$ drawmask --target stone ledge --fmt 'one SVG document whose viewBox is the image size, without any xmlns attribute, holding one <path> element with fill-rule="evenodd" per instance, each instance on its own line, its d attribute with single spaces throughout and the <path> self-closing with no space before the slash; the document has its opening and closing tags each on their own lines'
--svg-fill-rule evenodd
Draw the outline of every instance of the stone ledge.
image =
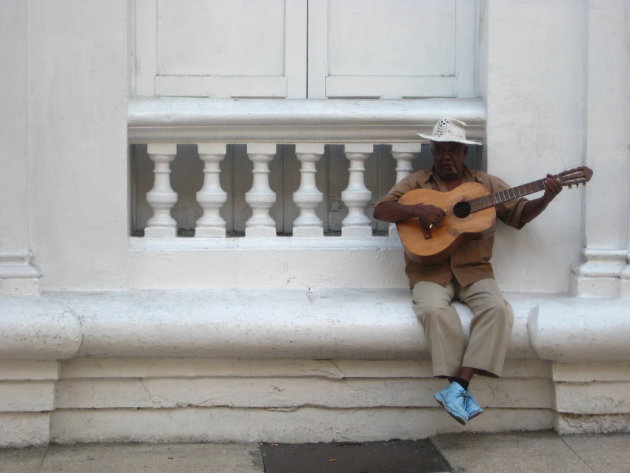
<svg viewBox="0 0 630 473">
<path fill-rule="evenodd" d="M 53 293 L 38 297 L 3 296 L 1 300 L 0 337 L 0 359 L 27 359 L 50 360 L 78 357 L 162 357 L 332 359 L 395 360 L 428 358 L 423 331 L 412 310 L 409 289 L 257 289 L 253 290 L 149 290 L 112 293 Z M 593 362 L 626 360 L 630 358 L 630 305 L 622 299 L 582 299 L 547 295 L 505 294 L 515 310 L 515 321 L 508 359 L 539 359 L 564 362 Z M 464 305 L 456 304 L 466 331 L 470 328 L 471 313 Z"/>
<path fill-rule="evenodd" d="M 290 443 L 344 441 L 352 442 L 391 439 L 416 439 L 449 432 L 462 432 L 470 429 L 451 420 L 439 407 L 424 408 L 324 409 L 308 407 L 293 410 L 273 409 L 247 409 L 218 407 L 214 408 L 160 409 L 94 409 L 90 410 L 60 409 L 51 414 L 51 441 L 59 443 L 104 442 L 236 442 L 283 442 Z M 521 431 L 547 430 L 551 427 L 554 415 L 550 409 L 494 409 L 475 419 L 474 432 L 512 431 L 517 425 Z"/>
<path fill-rule="evenodd" d="M 384 360 L 395 359 L 427 359 L 428 355 L 422 328 L 411 308 L 409 289 L 257 289 L 253 290 L 180 290 L 158 291 L 153 290 L 100 294 L 56 294 L 49 296 L 57 303 L 65 306 L 81 319 L 84 340 L 76 356 L 103 357 L 157 357 L 254 358 L 338 359 Z M 510 298 L 515 311 L 515 324 L 509 357 L 515 359 L 536 359 L 536 354 L 529 346 L 527 323 L 530 312 L 541 300 L 516 295 Z M 470 310 L 458 303 L 458 309 L 467 331 L 471 318 Z"/>
<path fill-rule="evenodd" d="M 82 336 L 82 331 L 79 319 L 72 311 L 49 299 L 36 296 L 0 296 L 0 359 L 33 360 L 53 360 L 68 359 L 74 357 L 81 346 Z"/>
<path fill-rule="evenodd" d="M 630 303 L 629 299 L 607 298 L 575 298 L 566 297 L 548 301 L 536 307 L 529 320 L 529 338 L 534 349 L 540 358 L 565 363 L 613 361 L 626 361 L 630 359 Z"/>
</svg>

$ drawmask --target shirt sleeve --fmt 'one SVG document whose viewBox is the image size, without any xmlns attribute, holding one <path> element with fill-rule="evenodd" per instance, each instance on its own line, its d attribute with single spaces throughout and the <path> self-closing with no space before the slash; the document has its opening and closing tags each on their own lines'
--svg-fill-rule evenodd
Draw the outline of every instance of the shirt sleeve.
<svg viewBox="0 0 630 473">
<path fill-rule="evenodd" d="M 521 215 L 524 207 L 529 200 L 522 198 L 517 199 L 511 200 L 499 205 L 496 207 L 497 217 L 507 225 L 518 229 L 522 228 L 525 224 L 521 222 Z M 511 187 L 500 178 L 494 176 L 488 175 L 490 191 L 493 193 L 508 189 Z"/>
<path fill-rule="evenodd" d="M 381 203 L 389 201 L 398 201 L 400 197 L 408 191 L 416 189 L 420 187 L 419 182 L 419 177 L 418 172 L 411 174 L 403 179 L 397 183 L 382 197 L 376 201 L 375 206 L 379 205 Z"/>
</svg>

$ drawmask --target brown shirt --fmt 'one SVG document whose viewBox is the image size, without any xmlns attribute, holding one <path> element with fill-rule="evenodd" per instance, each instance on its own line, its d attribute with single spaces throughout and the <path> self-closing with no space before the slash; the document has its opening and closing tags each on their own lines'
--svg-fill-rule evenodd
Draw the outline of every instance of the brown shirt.
<svg viewBox="0 0 630 473">
<path fill-rule="evenodd" d="M 465 240 L 455 251 L 451 256 L 441 263 L 433 264 L 421 264 L 413 261 L 405 255 L 406 266 L 405 270 L 412 287 L 419 281 L 427 281 L 436 283 L 446 286 L 454 277 L 461 286 L 467 286 L 479 280 L 486 278 L 495 278 L 490 261 L 492 254 L 494 235 L 478 240 Z M 414 172 L 393 186 L 387 194 L 377 201 L 375 205 L 387 201 L 396 201 L 405 193 L 411 190 L 420 188 L 437 190 L 444 192 L 448 190 L 438 176 L 429 169 Z M 521 214 L 527 199 L 521 198 L 507 202 L 496 207 L 497 217 L 506 224 L 516 228 L 522 228 L 524 224 L 520 222 Z M 508 185 L 500 179 L 483 172 L 465 168 L 463 182 L 478 182 L 483 185 L 492 193 L 507 189 Z"/>
</svg>

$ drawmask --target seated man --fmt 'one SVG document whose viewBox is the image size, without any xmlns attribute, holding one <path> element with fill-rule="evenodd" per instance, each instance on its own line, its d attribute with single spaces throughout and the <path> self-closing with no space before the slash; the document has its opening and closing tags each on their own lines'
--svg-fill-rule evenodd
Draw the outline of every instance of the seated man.
<svg viewBox="0 0 630 473">
<path fill-rule="evenodd" d="M 474 374 L 500 377 L 510 339 L 513 320 L 512 310 L 508 302 L 504 300 L 495 280 L 490 262 L 493 246 L 493 235 L 483 239 L 466 240 L 445 260 L 432 264 L 418 263 L 405 254 L 406 264 L 405 270 L 412 288 L 413 307 L 423 326 L 431 356 L 434 376 L 448 379 L 451 384 L 433 396 L 449 414 L 462 424 L 484 412 L 467 389 Z M 408 191 L 421 188 L 447 192 L 466 182 L 479 182 L 492 193 L 507 189 L 507 184 L 498 178 L 483 172 L 468 169 L 464 164 L 469 144 L 480 144 L 466 138 L 465 123 L 458 120 L 446 118 L 438 121 L 431 136 L 418 135 L 430 141 L 434 161 L 432 168 L 415 172 L 394 185 L 390 191 L 375 204 L 374 217 L 383 221 L 394 223 L 416 217 L 426 238 L 430 238 L 431 228 L 441 226 L 445 214 L 444 210 L 430 204 L 405 205 L 398 202 L 399 198 Z M 519 229 L 540 214 L 562 189 L 560 184 L 548 173 L 543 195 L 535 200 L 517 199 L 496 206 L 497 217 L 505 223 Z M 469 306 L 474 316 L 467 346 L 459 317 L 451 304 L 456 298 Z"/>
</svg>

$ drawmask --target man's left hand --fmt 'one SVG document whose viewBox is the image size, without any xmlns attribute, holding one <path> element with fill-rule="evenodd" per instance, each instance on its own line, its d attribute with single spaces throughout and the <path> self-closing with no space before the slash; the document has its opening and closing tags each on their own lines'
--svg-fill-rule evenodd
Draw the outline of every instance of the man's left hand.
<svg viewBox="0 0 630 473">
<path fill-rule="evenodd" d="M 545 185 L 545 191 L 543 197 L 547 203 L 555 198 L 562 190 L 562 186 L 558 180 L 551 174 L 547 174 L 544 185 Z"/>
</svg>

